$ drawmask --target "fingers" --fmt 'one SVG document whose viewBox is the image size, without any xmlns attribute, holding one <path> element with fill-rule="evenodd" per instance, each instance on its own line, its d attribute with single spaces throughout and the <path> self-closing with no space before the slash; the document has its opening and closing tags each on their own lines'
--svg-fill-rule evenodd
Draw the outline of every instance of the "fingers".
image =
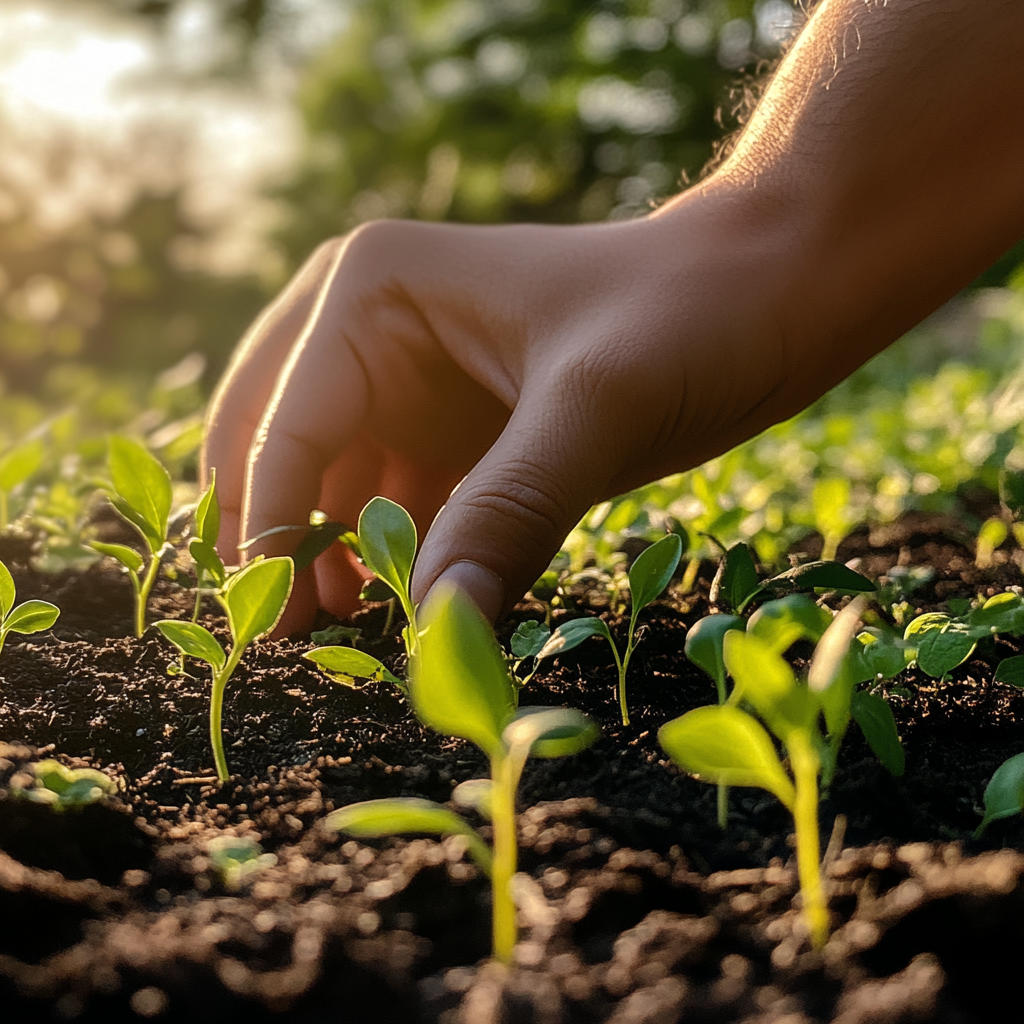
<svg viewBox="0 0 1024 1024">
<path fill-rule="evenodd" d="M 241 343 L 210 404 L 202 461 L 204 479 L 208 479 L 210 470 L 216 467 L 218 498 L 223 511 L 218 549 L 226 562 L 236 562 L 247 457 L 254 435 L 274 390 L 275 381 L 293 346 L 308 321 L 324 281 L 338 256 L 338 243 L 327 243 L 315 252 L 281 295 L 261 315 Z"/>
<path fill-rule="evenodd" d="M 620 459 L 620 448 L 609 425 L 591 413 L 594 394 L 574 400 L 572 391 L 561 387 L 546 387 L 521 400 L 501 437 L 451 496 L 426 536 L 414 573 L 413 596 L 418 602 L 442 576 L 464 588 L 492 621 L 511 608 L 547 566 L 570 530 L 604 491 Z"/>
</svg>

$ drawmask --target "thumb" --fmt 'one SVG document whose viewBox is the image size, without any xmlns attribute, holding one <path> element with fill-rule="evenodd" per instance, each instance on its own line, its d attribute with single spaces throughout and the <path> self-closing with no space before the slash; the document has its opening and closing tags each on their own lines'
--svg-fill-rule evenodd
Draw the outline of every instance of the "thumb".
<svg viewBox="0 0 1024 1024">
<path fill-rule="evenodd" d="M 511 609 L 545 569 L 569 532 L 603 493 L 615 472 L 613 439 L 600 437 L 602 424 L 593 425 L 563 390 L 554 395 L 546 388 L 531 401 L 524 394 L 499 439 L 453 493 L 426 534 L 414 573 L 413 596 L 419 602 L 440 579 L 463 588 L 492 622 Z"/>
</svg>

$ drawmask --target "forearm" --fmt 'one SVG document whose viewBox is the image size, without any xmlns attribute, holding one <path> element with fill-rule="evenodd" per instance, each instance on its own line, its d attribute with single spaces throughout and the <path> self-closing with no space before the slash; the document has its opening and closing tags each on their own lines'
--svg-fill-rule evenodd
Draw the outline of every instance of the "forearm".
<svg viewBox="0 0 1024 1024">
<path fill-rule="evenodd" d="M 825 0 L 781 65 L 730 158 L 701 188 L 709 195 L 731 197 L 755 226 L 778 238 L 779 258 L 789 270 L 774 280 L 779 289 L 778 316 L 792 358 L 829 386 L 945 301 L 1024 235 L 1024 4 L 1019 0 Z M 689 201 L 687 193 L 665 211 Z"/>
</svg>

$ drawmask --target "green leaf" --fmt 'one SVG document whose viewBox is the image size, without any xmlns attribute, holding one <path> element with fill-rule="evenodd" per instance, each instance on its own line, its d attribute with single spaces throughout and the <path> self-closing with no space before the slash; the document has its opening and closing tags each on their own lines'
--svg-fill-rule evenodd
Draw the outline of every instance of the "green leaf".
<svg viewBox="0 0 1024 1024">
<path fill-rule="evenodd" d="M 113 434 L 109 440 L 108 468 L 114 490 L 123 503 L 133 511 L 134 517 L 129 520 L 139 528 L 154 555 L 167 540 L 167 523 L 172 501 L 172 488 L 169 474 L 159 461 L 139 442 Z M 122 511 L 123 505 L 115 502 L 115 507 Z"/>
<path fill-rule="evenodd" d="M 535 657 L 538 661 L 564 653 L 576 647 L 591 636 L 601 636 L 613 643 L 611 635 L 605 622 L 597 617 L 586 617 L 563 622 L 554 632 Z"/>
<path fill-rule="evenodd" d="M 872 628 L 861 632 L 857 637 L 858 643 L 852 647 L 850 654 L 852 682 L 856 683 L 884 679 L 891 679 L 907 668 L 916 658 L 916 649 L 893 633 Z"/>
<path fill-rule="evenodd" d="M 491 821 L 492 813 L 492 802 L 493 784 L 490 779 L 472 779 L 464 782 L 455 787 L 451 795 L 452 801 L 461 807 L 475 810 L 485 818 Z"/>
<path fill-rule="evenodd" d="M 796 640 L 804 639 L 816 644 L 833 621 L 833 615 L 805 594 L 793 594 L 767 602 L 751 615 L 746 627 L 747 631 L 763 639 L 780 654 L 785 652 Z"/>
<path fill-rule="evenodd" d="M 702 618 L 691 627 L 687 633 L 684 648 L 685 654 L 689 660 L 707 673 L 715 683 L 718 690 L 720 704 L 725 701 L 726 674 L 723 650 L 724 634 L 730 630 L 744 630 L 745 626 L 744 620 L 737 616 L 722 614 L 714 614 Z"/>
<path fill-rule="evenodd" d="M 103 555 L 113 558 L 132 572 L 137 573 L 141 572 L 145 564 L 143 557 L 134 549 L 126 545 L 114 543 L 93 542 L 88 543 L 89 547 Z"/>
<path fill-rule="evenodd" d="M 813 719 L 816 707 L 805 687 L 798 687 L 793 671 L 787 662 L 764 641 L 753 635 L 730 630 L 724 637 L 723 646 L 725 664 L 735 683 L 729 702 L 732 706 L 744 701 L 749 702 L 777 736 L 783 739 L 795 728 L 805 729 Z"/>
<path fill-rule="evenodd" d="M 209 631 L 197 623 L 181 620 L 160 620 L 154 624 L 168 640 L 169 640 L 184 654 L 204 661 L 212 666 L 217 672 L 224 667 L 226 656 L 220 644 Z"/>
<path fill-rule="evenodd" d="M 985 814 L 981 823 L 974 834 L 975 838 L 979 838 L 984 829 L 993 821 L 1019 814 L 1024 808 L 1024 752 L 1010 758 L 997 768 L 984 793 Z"/>
<path fill-rule="evenodd" d="M 196 565 L 211 578 L 218 587 L 222 587 L 227 577 L 227 571 L 215 548 L 200 538 L 192 538 L 189 543 L 189 553 Z"/>
<path fill-rule="evenodd" d="M 859 593 L 875 592 L 876 584 L 864 576 L 839 561 L 814 561 L 797 566 L 766 581 L 765 587 L 774 590 L 800 590 L 823 589 Z"/>
<path fill-rule="evenodd" d="M 44 442 L 40 439 L 34 439 L 19 444 L 0 456 L 0 492 L 9 492 L 33 475 L 42 465 L 45 452 Z"/>
<path fill-rule="evenodd" d="M 759 588 L 759 580 L 755 564 L 750 549 L 747 544 L 739 543 L 729 549 L 724 556 L 723 567 L 720 588 L 730 606 L 735 610 L 740 610 L 746 601 L 756 593 Z"/>
<path fill-rule="evenodd" d="M 731 786 L 752 786 L 765 789 L 772 793 L 788 808 L 792 809 L 795 798 L 794 786 L 784 769 L 768 733 L 753 717 L 729 704 L 698 708 L 662 726 L 659 732 L 659 742 L 674 761 L 684 770 L 703 781 Z"/>
<path fill-rule="evenodd" d="M 48 602 L 39 600 L 29 600 L 14 608 L 4 620 L 2 627 L 4 632 L 15 632 L 21 634 L 31 634 L 50 628 L 60 615 L 60 610 L 54 605 Z"/>
<path fill-rule="evenodd" d="M 669 534 L 644 550 L 635 560 L 629 570 L 628 576 L 632 602 L 632 617 L 653 601 L 664 591 L 677 567 L 683 552 L 682 538 L 675 534 Z"/>
<path fill-rule="evenodd" d="M 243 647 L 273 629 L 283 613 L 293 585 L 294 573 L 292 559 L 285 555 L 251 562 L 229 579 L 224 589 L 222 600 L 226 608 L 232 636 L 236 645 Z"/>
<path fill-rule="evenodd" d="M 493 758 L 504 756 L 501 734 L 515 704 L 515 693 L 504 658 L 490 627 L 470 598 L 457 587 L 435 583 L 420 619 L 421 628 L 416 653 L 411 662 L 411 695 L 416 713 L 425 724 L 444 734 L 458 736 L 473 742 Z"/>
<path fill-rule="evenodd" d="M 997 682 L 1001 682 L 1024 688 L 1024 656 L 1019 655 L 1004 659 L 997 665 L 993 679 Z"/>
<path fill-rule="evenodd" d="M 302 657 L 313 662 L 320 668 L 334 681 L 347 686 L 354 686 L 356 678 L 370 679 L 395 683 L 402 683 L 379 660 L 366 653 L 350 647 L 338 646 L 324 646 L 304 653 Z"/>
<path fill-rule="evenodd" d="M 980 608 L 976 608 L 967 615 L 967 624 L 970 628 L 971 634 L 977 638 L 998 633 L 1019 634 L 1024 632 L 1024 599 L 1011 592 L 1003 592 L 988 599 Z"/>
<path fill-rule="evenodd" d="M 216 491 L 216 470 L 212 468 L 209 487 L 202 495 L 196 509 L 194 520 L 194 534 L 197 539 L 212 548 L 216 545 L 219 535 L 221 516 L 219 502 Z"/>
<path fill-rule="evenodd" d="M 337 541 L 341 540 L 351 548 L 359 550 L 357 537 L 345 523 L 325 520 L 312 526 L 297 546 L 293 556 L 297 572 L 310 565 Z"/>
<path fill-rule="evenodd" d="M 510 639 L 510 649 L 516 658 L 523 659 L 536 656 L 545 645 L 551 634 L 550 628 L 544 623 L 536 620 L 530 620 L 519 624 L 515 631 Z"/>
<path fill-rule="evenodd" d="M 12 575 L 4 563 L 0 561 L 0 623 L 5 618 L 13 606 L 16 599 L 16 588 Z"/>
<path fill-rule="evenodd" d="M 490 874 L 492 857 L 490 852 L 477 832 L 462 819 L 439 804 L 426 800 L 414 798 L 386 798 L 348 805 L 329 814 L 325 820 L 325 827 L 360 838 L 376 838 L 405 833 L 422 833 L 442 835 L 462 835 L 467 839 L 470 853 L 485 873 Z"/>
<path fill-rule="evenodd" d="M 904 753 L 899 737 L 894 717 L 889 703 L 882 697 L 861 691 L 854 691 L 851 697 L 850 713 L 861 729 L 870 747 L 884 767 L 894 776 L 899 777 L 904 773 L 905 763 Z"/>
<path fill-rule="evenodd" d="M 417 535 L 415 525 L 406 510 L 394 502 L 382 497 L 374 497 L 364 508 L 360 514 L 358 525 L 358 538 L 363 561 L 374 574 L 386 582 L 405 603 L 409 598 L 409 585 L 417 544 Z"/>
<path fill-rule="evenodd" d="M 940 631 L 953 620 L 947 614 L 935 612 L 929 612 L 918 616 L 909 623 L 904 632 L 904 640 L 918 642 L 926 633 Z"/>
<path fill-rule="evenodd" d="M 318 646 L 330 646 L 339 645 L 346 641 L 353 646 L 363 633 L 360 628 L 344 626 L 337 624 L 328 625 L 324 630 L 312 631 L 310 635 L 311 640 Z"/>
<path fill-rule="evenodd" d="M 975 649 L 976 641 L 967 629 L 954 622 L 941 631 L 929 631 L 922 636 L 918 645 L 917 662 L 920 669 L 932 678 L 940 678 L 965 661 Z"/>
<path fill-rule="evenodd" d="M 502 738 L 508 748 L 527 746 L 531 756 L 543 758 L 555 758 L 573 755 L 590 746 L 599 736 L 600 730 L 596 723 L 585 714 L 575 709 L 542 707 L 520 707 L 503 731 Z"/>
<path fill-rule="evenodd" d="M 1015 520 L 1020 519 L 1024 509 L 1024 473 L 1003 468 L 999 474 L 999 496 Z"/>
</svg>

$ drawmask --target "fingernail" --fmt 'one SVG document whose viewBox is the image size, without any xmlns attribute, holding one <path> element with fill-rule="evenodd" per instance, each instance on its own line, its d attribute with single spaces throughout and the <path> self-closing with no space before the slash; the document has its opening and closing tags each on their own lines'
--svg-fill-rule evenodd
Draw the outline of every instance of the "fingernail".
<svg viewBox="0 0 1024 1024">
<path fill-rule="evenodd" d="M 455 585 L 467 593 L 487 619 L 493 623 L 501 613 L 505 600 L 505 588 L 501 579 L 493 571 L 474 561 L 462 560 L 452 564 L 436 579 L 427 596 L 442 582 Z"/>
</svg>

